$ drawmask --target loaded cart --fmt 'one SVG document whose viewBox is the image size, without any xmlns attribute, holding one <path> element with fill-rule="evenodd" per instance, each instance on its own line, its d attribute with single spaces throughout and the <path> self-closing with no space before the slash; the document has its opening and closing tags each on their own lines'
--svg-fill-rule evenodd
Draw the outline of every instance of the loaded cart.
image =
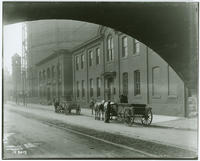
<svg viewBox="0 0 200 161">
<path fill-rule="evenodd" d="M 81 110 L 80 105 L 80 104 L 72 100 L 64 101 L 63 99 L 62 101 L 58 101 L 54 103 L 55 111 L 57 113 L 71 114 L 74 109 L 75 113 L 75 114 L 80 115 Z"/>
<path fill-rule="evenodd" d="M 120 120 L 129 125 L 131 125 L 133 124 L 136 117 L 139 117 L 143 125 L 148 126 L 151 124 L 153 118 L 152 109 L 149 105 L 143 104 L 135 104 L 121 103 L 117 103 L 111 102 L 110 105 L 111 105 L 110 108 L 112 108 L 108 111 L 110 111 L 110 118 L 111 120 L 113 116 L 117 117 L 118 120 Z M 106 115 L 105 116 L 106 118 Z"/>
</svg>

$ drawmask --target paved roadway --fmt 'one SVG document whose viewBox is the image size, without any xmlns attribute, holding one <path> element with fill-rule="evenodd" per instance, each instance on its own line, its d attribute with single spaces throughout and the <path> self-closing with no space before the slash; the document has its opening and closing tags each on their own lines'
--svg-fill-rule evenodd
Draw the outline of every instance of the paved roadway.
<svg viewBox="0 0 200 161">
<path fill-rule="evenodd" d="M 166 145 L 160 144 L 135 138 L 120 135 L 106 132 L 105 128 L 109 125 L 84 116 L 78 116 L 57 114 L 47 109 L 25 107 L 8 104 L 4 106 L 4 119 L 3 126 L 4 124 L 3 156 L 4 159 L 22 158 L 40 158 L 38 159 L 47 158 L 99 158 L 142 158 L 192 158 L 196 157 L 196 152 L 186 150 Z M 158 129 L 155 131 L 159 132 L 158 136 L 170 129 Z M 87 128 L 83 125 L 93 120 L 91 128 Z M 115 126 L 120 132 L 122 126 L 118 127 L 116 123 Z M 103 128 L 100 131 L 93 127 L 95 126 Z M 145 128 L 135 126 L 134 131 L 140 128 L 144 129 Z M 73 124 L 74 121 L 79 121 L 78 125 Z M 146 129 L 149 135 L 151 134 L 149 130 L 153 130 L 152 129 Z M 115 124 L 109 124 L 111 128 Z"/>
<path fill-rule="evenodd" d="M 48 124 L 44 121 L 42 122 L 32 117 L 28 118 L 13 111 L 5 108 L 4 113 L 4 148 L 4 159 L 15 158 L 127 158 L 139 158 L 150 157 L 143 153 L 136 151 L 113 145 L 109 143 L 76 133 Z"/>
</svg>

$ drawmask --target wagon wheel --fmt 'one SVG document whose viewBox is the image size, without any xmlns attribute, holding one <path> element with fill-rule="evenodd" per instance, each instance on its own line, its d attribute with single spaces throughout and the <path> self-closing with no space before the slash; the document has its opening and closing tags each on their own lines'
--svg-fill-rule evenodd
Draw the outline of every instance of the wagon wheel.
<svg viewBox="0 0 200 161">
<path fill-rule="evenodd" d="M 125 124 L 130 125 L 128 126 L 132 126 L 132 125 L 134 122 L 134 118 L 130 109 L 125 109 L 124 114 L 124 120 Z"/>
<path fill-rule="evenodd" d="M 55 107 L 55 112 L 58 113 L 58 111 L 57 106 L 53 106 Z"/>
<path fill-rule="evenodd" d="M 79 104 L 79 116 L 81 113 L 81 109 Z"/>
<path fill-rule="evenodd" d="M 63 104 L 61 106 L 61 113 L 65 113 L 65 108 Z"/>
<path fill-rule="evenodd" d="M 61 113 L 61 105 L 59 105 L 58 108 L 58 113 Z"/>
<path fill-rule="evenodd" d="M 148 126 L 151 124 L 153 117 L 152 111 L 149 109 L 149 111 L 148 109 L 146 113 L 143 117 L 142 115 L 141 121 L 143 125 Z"/>
<path fill-rule="evenodd" d="M 65 107 L 65 111 L 64 111 L 66 115 L 69 114 L 69 105 L 66 104 Z"/>
<path fill-rule="evenodd" d="M 110 118 L 109 116 L 110 114 L 106 111 L 105 110 L 104 117 L 104 122 L 109 122 Z"/>
</svg>

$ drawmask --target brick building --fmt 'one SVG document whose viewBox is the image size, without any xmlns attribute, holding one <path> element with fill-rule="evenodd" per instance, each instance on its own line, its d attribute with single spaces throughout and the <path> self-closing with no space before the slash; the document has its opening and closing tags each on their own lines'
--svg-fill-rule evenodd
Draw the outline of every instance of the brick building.
<svg viewBox="0 0 200 161">
<path fill-rule="evenodd" d="M 74 88 L 73 90 L 76 100 L 86 105 L 92 98 L 99 100 L 105 99 L 106 100 L 110 99 L 119 103 L 119 96 L 122 94 L 128 97 L 128 103 L 145 103 L 152 105 L 154 113 L 159 114 L 179 116 L 185 116 L 185 101 L 184 83 L 167 63 L 158 55 L 156 53 L 140 42 L 127 35 L 109 28 L 104 27 L 100 27 L 97 36 L 74 49 L 73 54 L 73 80 Z"/>
</svg>

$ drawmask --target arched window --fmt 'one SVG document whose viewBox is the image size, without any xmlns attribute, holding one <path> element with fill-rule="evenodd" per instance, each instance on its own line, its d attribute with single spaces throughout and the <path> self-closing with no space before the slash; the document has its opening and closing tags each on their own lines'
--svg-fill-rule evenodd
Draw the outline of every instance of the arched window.
<svg viewBox="0 0 200 161">
<path fill-rule="evenodd" d="M 127 57 L 128 53 L 128 45 L 127 38 L 125 35 L 122 39 L 122 57 Z"/>
<path fill-rule="evenodd" d="M 107 41 L 107 61 L 112 61 L 113 59 L 113 39 L 111 35 L 109 35 Z"/>
<path fill-rule="evenodd" d="M 97 65 L 100 64 L 100 48 L 97 48 L 96 51 L 96 63 Z"/>
<path fill-rule="evenodd" d="M 89 56 L 88 54 L 89 58 L 89 66 L 92 66 L 93 64 L 93 51 L 91 51 L 93 50 L 89 51 Z"/>
<path fill-rule="evenodd" d="M 81 69 L 85 68 L 84 67 L 85 55 L 83 53 L 81 56 Z"/>
<path fill-rule="evenodd" d="M 76 58 L 76 70 L 79 70 L 79 56 L 76 56 L 75 60 Z"/>
<path fill-rule="evenodd" d="M 140 48 L 140 42 L 138 40 L 134 39 L 133 40 L 133 54 L 135 55 L 139 54 Z"/>
</svg>

